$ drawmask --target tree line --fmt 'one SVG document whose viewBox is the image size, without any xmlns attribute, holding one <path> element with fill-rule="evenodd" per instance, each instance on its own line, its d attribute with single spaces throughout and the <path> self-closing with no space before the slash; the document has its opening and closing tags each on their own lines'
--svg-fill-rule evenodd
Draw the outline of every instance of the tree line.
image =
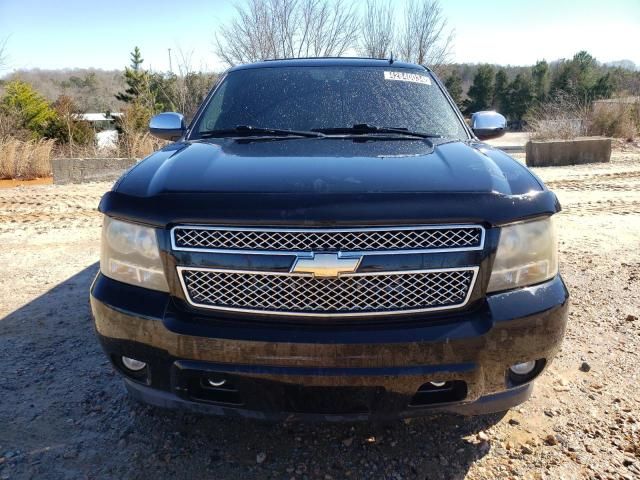
<svg viewBox="0 0 640 480">
<path fill-rule="evenodd" d="M 578 52 L 573 58 L 551 62 L 542 60 L 529 67 L 459 64 L 449 64 L 453 35 L 438 0 L 409 0 L 399 5 L 391 0 L 367 0 L 361 10 L 343 0 L 247 0 L 236 5 L 236 15 L 216 31 L 214 44 L 219 58 L 229 66 L 266 59 L 312 56 L 342 56 L 355 52 L 366 57 L 397 59 L 430 66 L 440 75 L 453 98 L 464 113 L 490 109 L 501 110 L 517 128 L 532 110 L 561 96 L 570 97 L 574 103 L 587 104 L 596 99 L 625 94 L 640 95 L 640 72 L 626 68 L 602 66 L 586 51 Z M 0 81 L 0 135 L 21 135 L 36 138 L 53 138 L 62 143 L 82 143 L 93 137 L 89 128 L 77 120 L 77 112 L 120 110 L 124 113 L 119 125 L 122 133 L 145 132 L 150 115 L 162 111 L 181 111 L 189 119 L 214 83 L 217 75 L 192 69 L 189 55 L 178 51 L 177 71 L 158 72 L 145 68 L 141 50 L 136 46 L 124 71 L 45 72 L 41 71 L 17 72 Z M 4 45 L 0 43 L 0 64 Z"/>
<path fill-rule="evenodd" d="M 469 71 L 468 65 L 447 65 L 444 80 L 447 89 L 461 110 L 466 114 L 489 109 L 495 109 L 506 115 L 513 122 L 518 124 L 536 107 L 559 98 L 570 98 L 576 103 L 588 105 L 594 100 L 609 98 L 614 94 L 623 95 L 640 95 L 640 72 L 618 67 L 609 67 L 602 65 L 586 51 L 580 51 L 570 59 L 564 59 L 549 63 L 544 59 L 529 67 L 502 67 L 486 64 L 477 66 L 465 93 L 463 86 L 463 74 Z"/>
<path fill-rule="evenodd" d="M 114 118 L 117 127 L 127 143 L 127 138 L 146 132 L 149 119 L 153 114 L 163 111 L 182 111 L 189 118 L 195 111 L 215 81 L 217 74 L 197 71 L 191 68 L 188 57 L 181 52 L 177 67 L 178 72 L 154 72 L 143 68 L 144 59 L 137 46 L 131 53 L 130 63 L 123 72 L 117 72 L 120 81 L 111 83 L 111 88 L 107 90 L 110 99 L 86 101 L 86 97 L 97 91 L 101 83 L 113 76 L 113 72 L 103 72 L 89 71 L 79 75 L 75 72 L 65 75 L 60 72 L 48 72 L 48 80 L 42 81 L 41 72 L 16 72 L 0 82 L 0 137 L 10 136 L 23 140 L 51 138 L 60 144 L 69 146 L 69 152 L 73 152 L 73 147 L 91 145 L 94 139 L 94 131 L 89 124 L 79 119 L 79 114 L 89 111 L 109 112 L 116 110 L 123 114 Z M 35 84 L 50 95 L 46 95 L 27 80 L 38 79 Z"/>
<path fill-rule="evenodd" d="M 7 135 L 32 138 L 53 138 L 62 143 L 74 142 L 81 145 L 92 140 L 94 134 L 87 125 L 77 121 L 74 114 L 89 111 L 125 111 L 128 130 L 143 132 L 151 115 L 160 111 L 182 111 L 189 119 L 216 80 L 216 74 L 191 69 L 188 60 L 178 61 L 177 72 L 156 72 L 145 69 L 142 54 L 137 46 L 131 53 L 129 65 L 122 71 L 34 71 L 16 72 L 0 83 L 4 83 L 3 93 L 0 97 L 0 136 Z M 463 112 L 467 114 L 486 109 L 495 109 L 505 114 L 516 127 L 538 106 L 546 103 L 559 96 L 567 96 L 585 104 L 595 99 L 624 94 L 640 95 L 640 73 L 626 68 L 602 66 L 588 52 L 579 52 L 571 59 L 552 62 L 542 60 L 529 67 L 462 64 L 445 64 L 440 66 L 441 75 L 449 92 Z"/>
</svg>

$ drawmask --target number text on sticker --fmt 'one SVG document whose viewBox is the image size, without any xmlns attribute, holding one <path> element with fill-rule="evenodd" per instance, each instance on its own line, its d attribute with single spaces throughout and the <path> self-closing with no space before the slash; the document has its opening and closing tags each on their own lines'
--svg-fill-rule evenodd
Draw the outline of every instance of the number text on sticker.
<svg viewBox="0 0 640 480">
<path fill-rule="evenodd" d="M 431 81 L 429 77 L 422 75 L 414 73 L 395 71 L 384 71 L 384 76 L 385 80 L 392 80 L 410 82 L 415 83 L 419 83 L 427 85 L 431 85 Z"/>
</svg>

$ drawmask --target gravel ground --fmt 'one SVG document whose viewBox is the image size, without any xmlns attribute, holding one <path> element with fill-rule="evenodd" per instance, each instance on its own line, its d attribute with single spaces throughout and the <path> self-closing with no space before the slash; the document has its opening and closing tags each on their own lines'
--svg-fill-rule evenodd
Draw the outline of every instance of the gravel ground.
<svg viewBox="0 0 640 480">
<path fill-rule="evenodd" d="M 549 370 L 537 383 L 532 400 L 503 415 L 474 418 L 439 416 L 388 425 L 267 424 L 156 410 L 128 400 L 120 380 L 105 359 L 93 334 L 88 303 L 88 287 L 98 268 L 100 217 L 95 208 L 108 183 L 73 186 L 33 186 L 0 190 L 0 409 L 0 478 L 260 478 L 295 479 L 384 478 L 394 479 L 593 478 L 640 478 L 640 357 L 640 152 L 616 151 L 611 164 L 535 170 L 559 196 L 565 211 L 559 216 L 562 270 L 573 296 L 570 320 L 563 349 Z"/>
</svg>

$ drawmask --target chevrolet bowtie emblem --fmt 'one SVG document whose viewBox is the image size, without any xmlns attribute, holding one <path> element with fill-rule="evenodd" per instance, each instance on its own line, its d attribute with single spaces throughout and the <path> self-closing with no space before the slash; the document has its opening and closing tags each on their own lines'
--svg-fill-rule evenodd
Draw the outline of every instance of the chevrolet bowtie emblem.
<svg viewBox="0 0 640 480">
<path fill-rule="evenodd" d="M 297 258 L 291 270 L 291 273 L 311 273 L 315 277 L 337 277 L 343 273 L 352 273 L 356 271 L 361 260 L 361 257 L 349 258 L 342 258 L 337 254 L 314 254 L 313 258 Z"/>
</svg>

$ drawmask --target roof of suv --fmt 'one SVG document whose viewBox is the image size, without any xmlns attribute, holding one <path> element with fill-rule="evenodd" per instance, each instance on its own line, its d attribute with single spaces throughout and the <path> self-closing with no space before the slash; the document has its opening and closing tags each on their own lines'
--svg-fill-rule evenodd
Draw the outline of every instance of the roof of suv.
<svg viewBox="0 0 640 480">
<path fill-rule="evenodd" d="M 429 70 L 425 67 L 420 65 L 410 63 L 395 61 L 391 62 L 387 59 L 362 58 L 356 57 L 323 57 L 321 58 L 303 58 L 281 59 L 267 60 L 248 64 L 240 65 L 230 68 L 229 71 L 243 70 L 248 69 L 261 68 L 297 67 L 304 66 L 308 67 L 327 66 L 339 66 L 400 68 L 418 70 Z"/>
</svg>

